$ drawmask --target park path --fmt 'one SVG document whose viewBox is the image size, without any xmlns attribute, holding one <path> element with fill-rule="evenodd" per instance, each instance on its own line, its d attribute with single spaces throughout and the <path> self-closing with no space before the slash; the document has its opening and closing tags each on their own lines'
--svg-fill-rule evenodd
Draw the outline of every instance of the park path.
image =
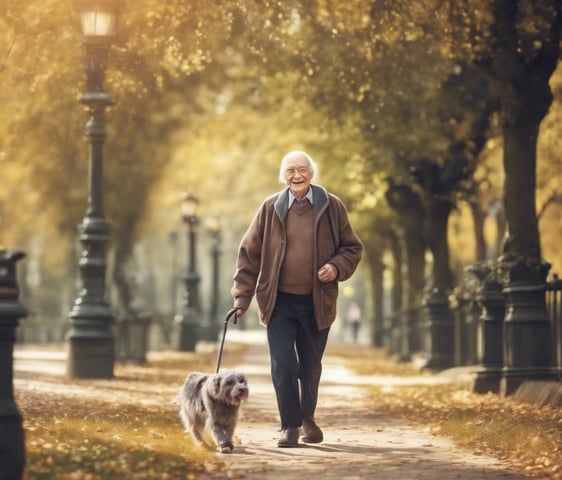
<svg viewBox="0 0 562 480">
<path fill-rule="evenodd" d="M 221 368 L 238 370 L 246 373 L 249 379 L 250 397 L 243 405 L 236 433 L 235 449 L 231 455 L 220 455 L 227 468 L 218 477 L 251 480 L 269 480 L 316 479 L 329 480 L 382 479 L 386 480 L 449 479 L 520 479 L 531 478 L 515 472 L 498 460 L 484 455 L 476 455 L 456 447 L 446 439 L 435 435 L 398 417 L 369 409 L 366 405 L 367 385 L 375 383 L 384 384 L 392 380 L 387 377 L 369 377 L 359 376 L 348 370 L 327 354 L 325 358 L 316 419 L 324 431 L 325 441 L 320 445 L 301 444 L 298 448 L 286 449 L 278 448 L 279 426 L 274 394 L 270 378 L 265 331 L 242 332 L 234 330 L 228 332 L 227 341 L 245 342 L 250 345 L 241 363 L 229 364 L 228 356 L 224 357 Z M 438 376 L 398 380 L 414 382 L 445 381 Z"/>
</svg>

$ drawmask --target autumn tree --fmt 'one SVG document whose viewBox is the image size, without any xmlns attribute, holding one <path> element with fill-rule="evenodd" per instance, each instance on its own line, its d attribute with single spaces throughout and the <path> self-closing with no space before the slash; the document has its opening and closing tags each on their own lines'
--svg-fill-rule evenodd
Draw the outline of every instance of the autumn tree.
<svg viewBox="0 0 562 480">
<path fill-rule="evenodd" d="M 105 147 L 105 194 L 106 212 L 112 228 L 113 277 L 116 285 L 119 309 L 126 314 L 129 309 L 131 266 L 134 243 L 138 240 L 146 210 L 146 203 L 152 187 L 172 155 L 174 133 L 181 126 L 196 124 L 214 105 L 221 67 L 215 62 L 215 73 L 202 78 L 201 73 L 211 62 L 210 51 L 222 51 L 213 45 L 220 37 L 201 35 L 201 28 L 228 33 L 228 17 L 223 10 L 217 12 L 210 6 L 187 6 L 182 3 L 163 5 L 159 2 L 146 2 L 141 10 L 130 2 L 123 7 L 108 66 L 106 89 L 118 102 L 108 117 L 108 136 Z M 73 243 L 77 225 L 84 210 L 87 169 L 85 146 L 82 142 L 85 119 L 77 100 L 85 87 L 81 66 L 83 59 L 77 13 L 69 2 L 2 2 L 0 17 L 8 28 L 4 33 L 8 50 L 2 52 L 3 110 L 7 120 L 3 125 L 2 160 L 5 174 L 14 180 L 9 186 L 14 196 L 23 194 L 22 188 L 27 186 L 32 194 L 25 196 L 26 210 L 47 215 L 50 223 L 68 243 Z M 35 14 L 39 7 L 43 15 Z"/>
<path fill-rule="evenodd" d="M 554 0 L 541 2 L 496 0 L 483 3 L 482 10 L 478 16 L 465 5 L 450 6 L 453 20 L 452 39 L 464 39 L 464 44 L 455 43 L 469 59 L 492 83 L 500 99 L 501 123 L 504 148 L 503 160 L 505 173 L 504 199 L 507 227 L 501 260 L 502 267 L 506 273 L 508 312 L 506 316 L 505 360 L 507 371 L 503 378 L 502 389 L 506 394 L 514 391 L 527 375 L 524 367 L 537 369 L 536 378 L 548 378 L 552 359 L 547 345 L 550 339 L 548 319 L 544 313 L 544 292 L 542 287 L 549 266 L 542 258 L 536 207 L 537 140 L 540 126 L 553 101 L 549 81 L 559 61 L 562 30 L 562 4 Z M 530 344 L 526 343 L 531 334 L 536 339 Z"/>
</svg>

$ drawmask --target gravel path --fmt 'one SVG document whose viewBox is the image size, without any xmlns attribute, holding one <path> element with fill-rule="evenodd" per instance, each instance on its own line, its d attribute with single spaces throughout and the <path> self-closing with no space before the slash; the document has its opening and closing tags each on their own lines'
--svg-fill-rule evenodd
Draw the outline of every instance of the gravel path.
<svg viewBox="0 0 562 480">
<path fill-rule="evenodd" d="M 277 447 L 279 422 L 269 370 L 265 331 L 241 332 L 234 330 L 228 332 L 228 341 L 247 342 L 249 346 L 248 352 L 241 363 L 234 365 L 228 363 L 228 357 L 223 358 L 222 368 L 244 371 L 249 378 L 250 398 L 243 406 L 236 434 L 238 444 L 232 454 L 220 456 L 226 465 L 226 471 L 220 472 L 220 478 L 242 478 L 247 480 L 294 479 L 350 480 L 355 479 L 409 479 L 519 479 L 530 478 L 509 470 L 508 466 L 493 458 L 468 452 L 456 447 L 446 439 L 433 435 L 428 431 L 409 424 L 401 418 L 368 409 L 364 400 L 367 393 L 366 384 L 389 381 L 383 377 L 365 378 L 354 374 L 335 362 L 328 354 L 325 359 L 316 418 L 318 424 L 324 429 L 325 441 L 320 445 L 301 444 L 298 448 L 284 449 Z M 426 377 L 415 381 L 427 381 Z"/>
</svg>

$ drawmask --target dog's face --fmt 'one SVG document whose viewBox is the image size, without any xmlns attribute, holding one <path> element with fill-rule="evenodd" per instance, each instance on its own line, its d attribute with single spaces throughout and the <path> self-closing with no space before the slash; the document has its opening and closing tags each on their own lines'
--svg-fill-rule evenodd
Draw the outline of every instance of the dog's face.
<svg viewBox="0 0 562 480">
<path fill-rule="evenodd" d="M 222 373 L 216 374 L 214 382 L 216 397 L 233 406 L 239 406 L 242 401 L 247 399 L 249 395 L 249 390 L 246 377 L 244 374 L 236 372 L 226 372 Z"/>
</svg>

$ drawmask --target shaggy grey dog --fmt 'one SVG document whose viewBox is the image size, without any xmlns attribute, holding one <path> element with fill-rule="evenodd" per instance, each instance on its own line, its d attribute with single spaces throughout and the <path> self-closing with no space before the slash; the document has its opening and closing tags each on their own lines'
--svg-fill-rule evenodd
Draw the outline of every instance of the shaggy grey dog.
<svg viewBox="0 0 562 480">
<path fill-rule="evenodd" d="M 212 375 L 195 372 L 188 375 L 181 389 L 179 396 L 180 409 L 179 413 L 186 430 L 192 434 L 199 442 L 204 442 L 204 433 L 206 429 L 210 432 L 220 452 L 229 454 L 233 449 L 233 435 L 237 423 L 240 403 L 248 398 L 249 392 L 247 380 L 244 374 L 231 371 L 227 371 Z"/>
</svg>

